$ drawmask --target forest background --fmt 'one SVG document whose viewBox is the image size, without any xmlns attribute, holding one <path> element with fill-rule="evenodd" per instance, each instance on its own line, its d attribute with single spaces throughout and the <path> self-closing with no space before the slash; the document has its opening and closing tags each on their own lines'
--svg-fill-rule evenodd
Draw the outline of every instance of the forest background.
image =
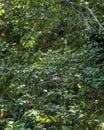
<svg viewBox="0 0 104 130">
<path fill-rule="evenodd" d="M 40 0 L 0 0 L 0 130 L 104 130 L 104 0 Z"/>
</svg>

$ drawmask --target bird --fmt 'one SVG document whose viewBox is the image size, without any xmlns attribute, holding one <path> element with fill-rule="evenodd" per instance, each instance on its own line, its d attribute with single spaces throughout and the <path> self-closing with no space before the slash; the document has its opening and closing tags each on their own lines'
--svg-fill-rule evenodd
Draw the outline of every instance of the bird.
<svg viewBox="0 0 104 130">
<path fill-rule="evenodd" d="M 59 79 L 58 73 L 54 70 L 56 69 L 52 69 L 52 71 L 50 73 L 51 78 L 54 80 Z"/>
</svg>

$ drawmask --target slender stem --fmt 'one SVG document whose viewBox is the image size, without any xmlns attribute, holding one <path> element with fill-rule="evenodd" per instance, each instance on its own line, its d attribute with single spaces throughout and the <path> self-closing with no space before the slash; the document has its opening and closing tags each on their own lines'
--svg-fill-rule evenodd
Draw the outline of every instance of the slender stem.
<svg viewBox="0 0 104 130">
<path fill-rule="evenodd" d="M 62 115 L 60 114 L 59 119 L 59 121 L 58 126 L 59 126 L 58 130 L 62 130 Z M 61 101 L 63 97 L 63 95 L 59 95 L 61 96 L 60 102 L 59 100 L 60 112 L 61 114 L 62 112 L 61 113 L 62 106 L 62 102 Z"/>
<path fill-rule="evenodd" d="M 62 130 L 62 117 L 60 115 L 59 120 L 59 129 L 57 130 Z"/>
</svg>

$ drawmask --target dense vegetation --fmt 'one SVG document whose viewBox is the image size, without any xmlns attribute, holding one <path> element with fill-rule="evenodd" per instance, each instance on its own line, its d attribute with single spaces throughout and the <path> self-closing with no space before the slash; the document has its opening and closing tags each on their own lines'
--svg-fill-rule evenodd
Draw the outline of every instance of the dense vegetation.
<svg viewBox="0 0 104 130">
<path fill-rule="evenodd" d="M 0 130 L 104 130 L 104 27 L 103 29 L 104 21 L 104 0 L 89 1 L 79 0 L 15 0 L 1 0 L 0 3 Z M 51 75 L 53 70 L 57 73 L 58 77 L 54 77 Z"/>
</svg>

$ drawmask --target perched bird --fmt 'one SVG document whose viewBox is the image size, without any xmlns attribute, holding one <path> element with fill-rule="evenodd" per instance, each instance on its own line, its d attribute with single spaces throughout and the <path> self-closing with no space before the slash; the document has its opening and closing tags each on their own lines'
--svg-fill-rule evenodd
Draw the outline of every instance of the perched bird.
<svg viewBox="0 0 104 130">
<path fill-rule="evenodd" d="M 56 69 L 53 69 L 50 73 L 50 75 L 53 80 L 58 79 L 59 79 L 58 73 L 54 70 Z"/>
</svg>

